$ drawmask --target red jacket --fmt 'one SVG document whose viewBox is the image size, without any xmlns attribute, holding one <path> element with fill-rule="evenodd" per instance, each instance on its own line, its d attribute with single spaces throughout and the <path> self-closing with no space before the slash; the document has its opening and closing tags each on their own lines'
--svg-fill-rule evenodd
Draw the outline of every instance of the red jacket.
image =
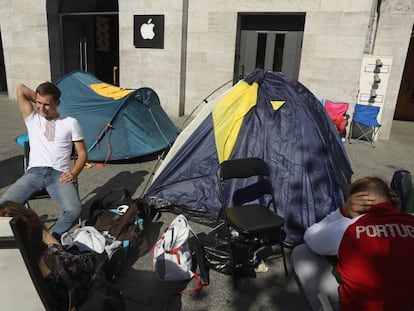
<svg viewBox="0 0 414 311">
<path fill-rule="evenodd" d="M 339 293 L 341 304 L 341 311 L 353 310 L 414 310 L 414 216 L 399 212 L 391 205 L 387 203 L 382 203 L 373 207 L 363 216 L 347 227 L 339 246 L 338 255 L 338 262 L 336 269 L 343 283 L 339 287 Z"/>
</svg>

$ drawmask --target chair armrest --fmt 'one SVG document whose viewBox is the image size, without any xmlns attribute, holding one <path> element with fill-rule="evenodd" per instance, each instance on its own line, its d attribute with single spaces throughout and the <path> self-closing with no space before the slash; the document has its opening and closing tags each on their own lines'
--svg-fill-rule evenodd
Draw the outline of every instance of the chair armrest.
<svg viewBox="0 0 414 311">
<path fill-rule="evenodd" d="M 9 222 L 11 219 L 11 217 L 0 217 L 0 249 L 4 249 L 17 248 L 17 246 L 15 238 L 10 226 Z"/>
</svg>

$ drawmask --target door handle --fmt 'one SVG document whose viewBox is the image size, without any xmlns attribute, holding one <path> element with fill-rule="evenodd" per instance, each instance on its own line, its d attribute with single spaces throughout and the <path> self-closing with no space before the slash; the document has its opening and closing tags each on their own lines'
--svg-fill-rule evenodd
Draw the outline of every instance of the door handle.
<svg viewBox="0 0 414 311">
<path fill-rule="evenodd" d="M 113 66 L 113 85 L 118 85 L 117 80 L 117 76 L 118 66 Z"/>
</svg>

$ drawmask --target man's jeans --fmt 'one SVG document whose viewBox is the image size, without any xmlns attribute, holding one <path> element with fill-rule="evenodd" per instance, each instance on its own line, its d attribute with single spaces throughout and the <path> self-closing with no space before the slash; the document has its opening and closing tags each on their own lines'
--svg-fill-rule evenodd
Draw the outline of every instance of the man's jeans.
<svg viewBox="0 0 414 311">
<path fill-rule="evenodd" d="M 73 183 L 63 183 L 59 181 L 59 177 L 63 173 L 50 167 L 32 167 L 11 186 L 1 198 L 0 203 L 8 200 L 22 204 L 26 203 L 32 194 L 45 188 L 49 194 L 60 206 L 63 212 L 58 219 L 52 230 L 51 231 L 60 235 L 70 229 L 75 221 L 78 219 L 82 210 L 82 206 L 77 189 Z"/>
</svg>

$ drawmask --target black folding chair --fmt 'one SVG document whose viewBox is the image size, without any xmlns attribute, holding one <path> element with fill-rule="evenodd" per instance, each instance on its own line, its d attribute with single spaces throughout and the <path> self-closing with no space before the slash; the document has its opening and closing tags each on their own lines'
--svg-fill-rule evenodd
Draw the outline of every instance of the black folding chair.
<svg viewBox="0 0 414 311">
<path fill-rule="evenodd" d="M 48 285 L 43 277 L 42 277 L 38 262 L 34 253 L 33 247 L 28 240 L 25 225 L 19 216 L 14 216 L 10 221 L 10 225 L 12 229 L 15 239 L 17 245 L 23 258 L 25 264 L 28 271 L 39 296 L 45 308 L 45 310 L 49 311 L 56 310 L 54 306 L 51 294 Z"/>
<path fill-rule="evenodd" d="M 375 147 L 374 143 L 375 137 L 381 125 L 377 120 L 377 116 L 381 107 L 369 105 L 356 104 L 352 120 L 350 126 L 350 130 L 348 138 L 349 143 L 353 143 L 357 141 L 370 144 L 373 147 Z"/>
<path fill-rule="evenodd" d="M 217 176 L 219 188 L 219 194 L 222 207 L 219 218 L 222 217 L 226 226 L 232 272 L 235 287 L 237 287 L 236 278 L 238 274 L 238 270 L 242 269 L 246 258 L 238 258 L 235 251 L 235 244 L 242 243 L 251 244 L 257 249 L 263 246 L 269 246 L 279 244 L 286 276 L 288 273 L 283 242 L 286 233 L 283 231 L 284 219 L 277 214 L 274 192 L 268 165 L 265 161 L 259 158 L 244 158 L 224 161 L 220 164 L 217 171 Z M 232 229 L 239 233 L 236 235 L 231 234 Z"/>
</svg>

